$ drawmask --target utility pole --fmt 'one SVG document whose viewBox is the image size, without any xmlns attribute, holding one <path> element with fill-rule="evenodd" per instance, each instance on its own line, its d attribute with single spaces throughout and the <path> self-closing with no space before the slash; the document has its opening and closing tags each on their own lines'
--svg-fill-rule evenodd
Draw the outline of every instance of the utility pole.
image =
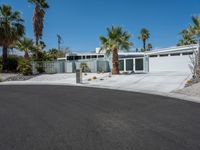
<svg viewBox="0 0 200 150">
<path fill-rule="evenodd" d="M 57 33 L 58 43 L 58 50 L 62 50 L 61 49 L 60 45 L 62 44 L 62 37 L 58 34 Z"/>
</svg>

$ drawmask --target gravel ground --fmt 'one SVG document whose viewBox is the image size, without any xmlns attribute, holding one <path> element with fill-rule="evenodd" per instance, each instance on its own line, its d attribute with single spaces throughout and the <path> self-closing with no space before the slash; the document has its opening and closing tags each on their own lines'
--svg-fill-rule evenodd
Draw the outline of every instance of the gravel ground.
<svg viewBox="0 0 200 150">
<path fill-rule="evenodd" d="M 1 73 L 0 76 L 0 81 L 23 81 L 31 79 L 37 76 L 34 75 L 26 76 L 24 76 L 20 74 L 15 74 L 5 73 Z"/>
<path fill-rule="evenodd" d="M 0 73 L 0 81 L 4 81 L 8 79 L 9 78 L 16 76 L 18 74 L 10 73 Z"/>
<path fill-rule="evenodd" d="M 196 83 L 198 84 L 195 84 L 189 87 L 187 87 L 183 89 L 175 91 L 177 93 L 186 95 L 191 96 L 200 97 L 200 83 Z"/>
<path fill-rule="evenodd" d="M 33 78 L 37 76 L 35 75 L 24 76 L 20 74 L 16 74 L 18 75 L 10 77 L 5 81 L 25 81 Z"/>
</svg>

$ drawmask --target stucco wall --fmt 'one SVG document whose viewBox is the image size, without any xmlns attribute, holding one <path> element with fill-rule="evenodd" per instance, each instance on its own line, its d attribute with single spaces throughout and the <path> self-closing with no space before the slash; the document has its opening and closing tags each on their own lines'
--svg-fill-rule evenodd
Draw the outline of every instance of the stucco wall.
<svg viewBox="0 0 200 150">
<path fill-rule="evenodd" d="M 189 56 L 189 55 L 182 56 L 182 55 L 180 56 L 174 56 L 158 57 L 150 57 L 149 60 L 149 70 L 150 72 L 167 71 L 179 71 L 190 72 L 189 65 L 191 62 Z"/>
</svg>

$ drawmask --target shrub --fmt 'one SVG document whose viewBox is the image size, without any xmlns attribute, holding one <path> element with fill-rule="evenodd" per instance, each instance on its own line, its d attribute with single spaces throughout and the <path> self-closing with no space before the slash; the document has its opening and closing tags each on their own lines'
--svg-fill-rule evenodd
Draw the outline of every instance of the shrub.
<svg viewBox="0 0 200 150">
<path fill-rule="evenodd" d="M 96 80 L 98 78 L 95 76 L 91 79 Z"/>
<path fill-rule="evenodd" d="M 15 72 L 17 72 L 18 62 L 20 59 L 20 57 L 19 56 L 11 55 L 12 56 L 8 56 L 8 58 L 7 63 L 8 61 L 7 67 L 8 71 Z"/>
<path fill-rule="evenodd" d="M 83 70 L 81 71 L 85 73 L 86 72 L 90 72 L 90 70 L 87 64 L 85 63 L 81 63 L 80 66 L 80 68 Z"/>
<path fill-rule="evenodd" d="M 36 68 L 37 70 L 40 74 L 45 72 L 43 65 L 43 62 L 37 62 L 37 67 Z"/>
<path fill-rule="evenodd" d="M 0 62 L 0 74 L 3 70 L 3 66 Z"/>
<path fill-rule="evenodd" d="M 17 69 L 21 74 L 26 75 L 31 75 L 32 73 L 32 66 L 30 62 L 31 61 L 29 61 L 25 59 L 20 59 L 18 63 L 18 65 Z"/>
</svg>

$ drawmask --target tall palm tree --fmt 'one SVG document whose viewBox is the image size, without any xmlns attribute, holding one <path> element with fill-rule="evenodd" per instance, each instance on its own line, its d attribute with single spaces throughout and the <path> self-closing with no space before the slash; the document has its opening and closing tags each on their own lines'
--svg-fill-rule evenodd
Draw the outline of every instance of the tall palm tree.
<svg viewBox="0 0 200 150">
<path fill-rule="evenodd" d="M 33 40 L 25 37 L 23 39 L 19 40 L 14 44 L 14 48 L 18 49 L 19 50 L 24 52 L 24 57 L 25 59 L 29 59 L 29 52 L 33 50 L 34 50 L 34 44 Z"/>
<path fill-rule="evenodd" d="M 182 37 L 181 41 L 180 39 L 179 42 L 177 45 L 178 46 L 188 45 L 195 44 L 197 43 L 194 36 L 193 32 L 194 32 L 192 27 L 191 26 L 187 29 L 182 30 L 180 34 Z"/>
<path fill-rule="evenodd" d="M 145 52 L 146 50 L 146 42 L 150 37 L 150 33 L 148 29 L 144 28 L 142 28 L 140 32 L 140 34 L 138 38 L 141 40 L 142 40 L 143 44 L 143 48 Z"/>
<path fill-rule="evenodd" d="M 112 52 L 112 74 L 119 74 L 119 65 L 118 54 L 119 50 L 129 50 L 130 46 L 131 46 L 134 44 L 129 41 L 131 36 L 128 32 L 124 31 L 123 30 L 121 27 L 116 27 L 112 26 L 111 28 L 107 28 L 107 37 L 101 36 L 100 35 L 101 49 L 102 51 L 106 51 L 107 54 L 111 54 Z"/>
<path fill-rule="evenodd" d="M 35 5 L 34 14 L 32 20 L 33 20 L 33 24 L 34 32 L 36 40 L 36 45 L 40 44 L 39 43 L 39 40 L 42 39 L 42 36 L 44 24 L 44 18 L 46 9 L 50 8 L 49 7 L 48 2 L 47 4 L 46 0 L 29 0 L 27 1 Z"/>
<path fill-rule="evenodd" d="M 3 48 L 3 70 L 7 70 L 7 62 L 8 48 L 17 40 L 24 35 L 24 29 L 23 20 L 21 19 L 20 12 L 18 11 L 13 11 L 11 6 L 7 5 L 4 5 L 0 6 L 0 44 Z"/>
</svg>

